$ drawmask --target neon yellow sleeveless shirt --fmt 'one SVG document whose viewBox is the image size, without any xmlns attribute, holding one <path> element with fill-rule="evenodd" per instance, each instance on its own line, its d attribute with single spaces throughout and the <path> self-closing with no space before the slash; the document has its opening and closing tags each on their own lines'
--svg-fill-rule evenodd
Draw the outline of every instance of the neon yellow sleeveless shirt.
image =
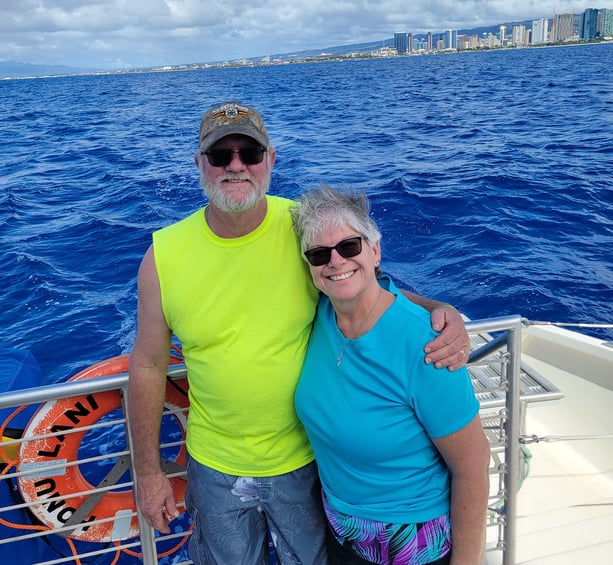
<svg viewBox="0 0 613 565">
<path fill-rule="evenodd" d="M 153 234 L 155 262 L 160 282 L 163 312 L 170 328 L 181 342 L 188 371 L 190 407 L 187 430 L 187 449 L 192 457 L 203 464 L 228 474 L 251 476 L 269 476 L 290 472 L 310 462 L 313 456 L 306 434 L 295 413 L 293 398 L 308 343 L 318 295 L 306 266 L 300 255 L 299 243 L 293 231 L 288 209 L 292 201 L 267 195 L 268 209 L 264 222 L 253 232 L 240 238 L 226 239 L 218 237 L 209 229 L 202 209 L 183 220 Z"/>
</svg>

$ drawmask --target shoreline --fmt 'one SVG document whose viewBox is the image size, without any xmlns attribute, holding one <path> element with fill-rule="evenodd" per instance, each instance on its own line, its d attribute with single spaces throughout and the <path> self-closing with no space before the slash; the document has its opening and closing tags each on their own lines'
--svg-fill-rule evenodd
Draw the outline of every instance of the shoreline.
<svg viewBox="0 0 613 565">
<path fill-rule="evenodd" d="M 613 43 L 613 38 L 594 41 L 581 41 L 565 43 L 530 45 L 521 46 L 463 49 L 450 49 L 399 55 L 385 56 L 377 56 L 372 52 L 359 54 L 354 52 L 350 52 L 343 54 L 320 56 L 311 56 L 266 62 L 262 62 L 261 58 L 245 59 L 236 60 L 232 62 L 199 63 L 175 65 L 169 65 L 123 70 L 113 70 L 25 76 L 1 77 L 0 81 L 44 79 L 89 76 L 100 76 L 193 71 L 217 69 L 266 67 L 275 66 L 315 63 L 373 60 L 384 60 L 423 56 L 433 56 L 504 51 L 514 50 L 574 47 L 592 45 L 604 45 Z"/>
</svg>

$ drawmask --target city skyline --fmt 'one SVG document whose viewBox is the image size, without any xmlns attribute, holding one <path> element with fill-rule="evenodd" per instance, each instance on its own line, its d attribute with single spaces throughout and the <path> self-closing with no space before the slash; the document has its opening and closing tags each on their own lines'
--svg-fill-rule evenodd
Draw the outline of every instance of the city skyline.
<svg viewBox="0 0 613 565">
<path fill-rule="evenodd" d="M 450 29 L 440 33 L 417 34 L 402 32 L 394 32 L 394 48 L 397 54 L 412 53 L 416 51 L 459 50 L 513 46 L 517 47 L 584 40 L 589 41 L 601 38 L 613 38 L 613 9 L 598 9 L 590 8 L 580 13 L 555 13 L 552 18 L 541 18 L 532 20 L 528 29 L 525 22 L 518 22 L 514 24 L 500 23 L 498 33 L 489 33 L 482 38 L 470 33 L 459 34 L 458 30 Z"/>
<path fill-rule="evenodd" d="M 395 32 L 393 37 L 368 44 L 344 45 L 294 53 L 278 54 L 273 57 L 269 56 L 173 65 L 158 65 L 128 69 L 78 69 L 62 66 L 25 64 L 0 62 L 0 79 L 15 78 L 31 78 L 43 76 L 60 76 L 78 74 L 103 74 L 202 69 L 203 68 L 253 66 L 363 58 L 381 58 L 442 52 L 456 52 L 480 49 L 558 45 L 605 39 L 613 42 L 613 9 L 589 9 L 582 13 L 555 14 L 551 20 L 544 18 L 519 22 L 512 22 L 467 30 L 450 30 L 417 34 L 401 32 Z"/>
<path fill-rule="evenodd" d="M 125 69 L 260 57 L 345 45 L 366 43 L 390 37 L 398 29 L 416 30 L 472 29 L 503 22 L 522 21 L 552 16 L 553 6 L 535 7 L 532 0 L 482 0 L 476 4 L 473 0 L 416 0 L 409 8 L 403 0 L 387 0 L 383 3 L 371 0 L 362 0 L 351 3 L 341 0 L 257 0 L 243 1 L 211 0 L 94 0 L 26 0 L 0 4 L 0 60 L 97 69 Z M 555 0 L 556 12 L 578 12 L 594 6 L 590 0 Z M 613 9 L 613 0 L 598 0 L 601 8 Z"/>
</svg>

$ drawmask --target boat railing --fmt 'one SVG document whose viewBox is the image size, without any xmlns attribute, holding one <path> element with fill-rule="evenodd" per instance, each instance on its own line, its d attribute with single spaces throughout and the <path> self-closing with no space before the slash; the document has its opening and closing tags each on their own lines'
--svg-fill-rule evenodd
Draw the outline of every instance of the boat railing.
<svg viewBox="0 0 613 565">
<path fill-rule="evenodd" d="M 171 534 L 162 535 L 147 525 L 133 501 L 134 480 L 131 472 L 133 461 L 129 424 L 127 372 L 114 375 L 55 384 L 0 394 L 0 409 L 25 406 L 31 409 L 66 402 L 60 409 L 71 416 L 70 425 L 55 424 L 42 433 L 9 439 L 3 427 L 4 438 L 0 446 L 0 464 L 3 460 L 0 487 L 13 495 L 11 503 L 0 506 L 0 555 L 18 544 L 43 543 L 54 548 L 56 557 L 31 562 L 41 565 L 48 565 L 71 562 L 82 563 L 94 556 L 108 555 L 108 564 L 142 563 L 146 565 L 190 563 L 186 550 L 191 526 L 187 512 L 171 523 Z M 471 355 L 468 368 L 481 408 L 480 414 L 491 448 L 491 472 L 493 488 L 490 496 L 488 524 L 496 540 L 492 551 L 501 552 L 502 558 L 495 561 L 510 565 L 515 562 L 517 495 L 524 470 L 520 439 L 526 407 L 529 403 L 560 398 L 561 392 L 521 362 L 521 335 L 523 320 L 518 315 L 466 322 L 471 339 Z M 186 479 L 185 469 L 177 459 L 178 450 L 184 449 L 183 429 L 177 422 L 186 417 L 185 411 L 168 406 L 162 421 L 161 452 L 168 476 L 181 482 Z M 97 406 L 107 399 L 106 395 L 118 395 L 116 409 L 93 423 L 84 421 L 91 399 Z M 185 365 L 171 365 L 168 372 L 169 380 L 176 382 L 186 377 Z M 61 457 L 67 444 L 79 444 L 75 458 Z M 23 453 L 58 455 L 24 463 Z M 107 500 L 113 497 L 123 501 L 119 511 Z M 72 485 L 65 477 L 79 478 Z M 31 431 L 35 415 L 26 429 Z M 26 517 L 20 523 L 14 516 Z"/>
<path fill-rule="evenodd" d="M 480 402 L 480 414 L 483 427 L 490 443 L 491 462 L 490 467 L 491 487 L 488 508 L 488 528 L 494 529 L 493 544 L 488 544 L 486 555 L 488 561 L 505 565 L 516 564 L 517 514 L 517 495 L 527 472 L 527 452 L 520 441 L 525 432 L 525 419 L 528 406 L 532 403 L 557 400 L 563 397 L 563 393 L 532 368 L 521 361 L 522 330 L 527 322 L 518 315 L 490 319 L 467 321 L 466 326 L 471 342 L 471 352 L 468 363 L 468 369 L 476 395 Z"/>
<path fill-rule="evenodd" d="M 171 534 L 160 534 L 148 526 L 135 504 L 133 496 L 132 453 L 128 422 L 128 373 L 122 373 L 79 381 L 70 381 L 0 394 L 0 408 L 37 408 L 22 437 L 11 437 L 9 417 L 3 425 L 3 440 L 0 446 L 0 491 L 10 503 L 0 507 L 0 556 L 13 548 L 41 547 L 36 565 L 48 565 L 71 562 L 84 563 L 96 557 L 96 563 L 188 564 L 187 542 L 191 532 L 189 518 L 186 513 L 170 524 Z M 184 444 L 184 438 L 176 419 L 185 420 L 185 411 L 166 405 L 161 423 L 168 433 L 161 435 L 162 466 L 171 480 L 186 482 L 186 467 L 173 461 Z M 69 419 L 57 420 L 43 433 L 27 433 L 42 407 L 59 410 Z M 174 382 L 186 377 L 185 365 L 171 365 L 167 377 Z M 84 424 L 94 407 L 104 415 L 94 423 Z M 67 460 L 64 453 L 76 453 L 74 460 Z M 184 502 L 179 502 L 179 511 L 185 511 Z M 23 453 L 28 453 L 28 463 L 23 462 Z M 104 555 L 108 555 L 108 561 L 99 561 Z"/>
</svg>

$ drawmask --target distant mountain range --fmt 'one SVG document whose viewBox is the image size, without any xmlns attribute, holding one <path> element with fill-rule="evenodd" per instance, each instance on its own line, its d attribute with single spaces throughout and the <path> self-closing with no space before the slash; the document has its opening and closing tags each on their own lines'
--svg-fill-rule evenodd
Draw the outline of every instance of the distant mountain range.
<svg viewBox="0 0 613 565">
<path fill-rule="evenodd" d="M 0 62 L 0 79 L 13 78 L 36 77 L 100 72 L 100 69 L 86 68 L 80 68 L 58 65 L 47 65 L 13 62 Z M 294 57 L 302 57 L 317 56 L 323 53 L 337 55 L 354 52 L 362 53 L 372 51 L 384 46 L 390 47 L 394 45 L 393 37 L 379 41 L 356 44 L 336 46 L 317 49 L 302 50 L 292 53 L 269 54 L 270 58 L 290 59 Z M 499 32 L 500 25 L 506 25 L 509 30 L 515 25 L 531 25 L 532 20 L 516 22 L 511 22 L 475 28 L 457 30 L 457 34 L 480 35 L 495 34 Z M 414 37 L 421 39 L 426 37 L 426 33 L 414 33 Z M 249 60 L 261 60 L 263 56 L 247 58 Z M 433 32 L 434 36 L 442 32 Z"/>
<path fill-rule="evenodd" d="M 52 76 L 92 72 L 96 69 L 84 69 L 67 66 L 57 65 L 48 65 L 14 62 L 0 62 L 0 79 L 13 78 Z"/>
</svg>

